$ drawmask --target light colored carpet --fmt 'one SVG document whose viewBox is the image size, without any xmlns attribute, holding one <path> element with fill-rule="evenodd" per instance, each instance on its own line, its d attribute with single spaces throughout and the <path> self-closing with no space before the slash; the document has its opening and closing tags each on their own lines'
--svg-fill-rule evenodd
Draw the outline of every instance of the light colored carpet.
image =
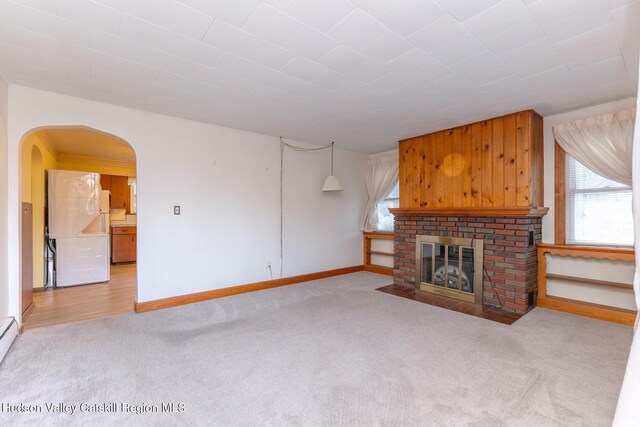
<svg viewBox="0 0 640 427">
<path fill-rule="evenodd" d="M 373 289 L 390 283 L 389 277 L 364 272 L 138 315 L 128 314 L 110 318 L 26 331 L 17 341 L 0 368 L 0 403 L 43 405 L 43 414 L 0 413 L 0 425 L 28 425 L 45 420 L 47 425 L 147 425 L 292 426 L 365 426 L 378 425 L 401 426 L 473 426 L 610 425 L 631 340 L 632 328 L 537 308 L 511 327 L 378 292 Z M 45 403 L 110 403 L 159 405 L 165 402 L 185 403 L 184 413 L 77 413 L 73 415 L 46 413 Z"/>
</svg>

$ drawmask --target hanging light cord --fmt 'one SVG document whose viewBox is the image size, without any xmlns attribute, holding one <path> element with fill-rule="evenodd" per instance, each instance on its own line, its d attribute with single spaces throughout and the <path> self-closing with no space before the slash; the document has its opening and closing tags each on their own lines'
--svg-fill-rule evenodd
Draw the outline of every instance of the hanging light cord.
<svg viewBox="0 0 640 427">
<path fill-rule="evenodd" d="M 333 147 L 334 143 L 333 141 L 329 144 L 328 145 L 314 148 L 309 148 L 301 147 L 290 144 L 283 141 L 282 137 L 280 137 L 280 141 L 282 146 L 285 146 L 295 151 L 303 151 L 301 152 L 310 151 L 317 151 Z"/>
<path fill-rule="evenodd" d="M 283 263 L 284 259 L 283 252 L 283 221 L 284 201 L 283 196 L 284 156 L 284 151 L 285 147 L 300 152 L 317 151 L 331 148 L 331 175 L 333 175 L 333 151 L 334 141 L 327 145 L 315 148 L 306 148 L 293 145 L 285 142 L 281 136 L 280 138 L 280 210 L 280 278 L 283 278 Z"/>
<path fill-rule="evenodd" d="M 280 254 L 280 278 L 284 277 L 283 276 L 283 164 L 285 143 L 283 141 L 281 136 L 280 139 L 280 194 Z"/>
<path fill-rule="evenodd" d="M 331 145 L 331 174 L 333 177 L 334 173 L 334 152 L 333 145 L 334 147 L 334 143 L 332 140 Z"/>
</svg>

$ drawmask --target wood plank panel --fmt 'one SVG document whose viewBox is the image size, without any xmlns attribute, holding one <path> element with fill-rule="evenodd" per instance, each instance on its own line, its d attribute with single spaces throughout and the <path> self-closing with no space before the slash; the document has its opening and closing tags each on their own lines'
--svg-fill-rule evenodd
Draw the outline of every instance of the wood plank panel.
<svg viewBox="0 0 640 427">
<path fill-rule="evenodd" d="M 544 137 L 543 118 L 534 112 L 531 112 L 532 127 L 531 136 L 531 201 L 533 206 L 544 206 Z"/>
<path fill-rule="evenodd" d="M 452 160 L 453 152 L 453 130 L 448 130 L 443 132 L 443 158 L 442 163 L 443 169 L 444 191 L 444 206 L 453 206 L 453 190 L 454 192 L 453 183 L 453 164 Z"/>
<path fill-rule="evenodd" d="M 502 117 L 493 120 L 492 139 L 492 154 L 493 158 L 492 165 L 492 184 L 493 206 L 505 206 L 504 194 L 505 196 L 504 183 L 504 122 Z"/>
<path fill-rule="evenodd" d="M 437 206 L 437 198 L 435 192 L 435 187 L 434 183 L 435 179 L 435 134 L 429 134 L 426 141 L 427 147 L 426 146 L 427 158 L 427 183 L 426 187 L 427 191 L 426 206 L 424 207 L 433 207 Z"/>
<path fill-rule="evenodd" d="M 463 192 L 462 187 L 463 162 L 462 153 L 462 128 L 459 127 L 452 130 L 452 153 L 451 158 L 452 162 L 452 207 L 462 207 L 462 196 Z"/>
<path fill-rule="evenodd" d="M 415 207 L 413 204 L 413 164 L 413 140 L 411 140 L 406 142 L 406 158 L 404 167 L 405 171 L 405 176 L 406 184 L 405 186 L 406 204 L 407 207 Z"/>
<path fill-rule="evenodd" d="M 482 192 L 481 202 L 483 207 L 489 207 L 493 206 L 493 187 L 492 183 L 493 179 L 493 153 L 492 155 L 493 124 L 491 120 L 482 121 L 482 133 L 481 162 L 482 166 L 481 175 L 482 182 L 481 187 L 481 194 Z"/>
<path fill-rule="evenodd" d="M 410 143 L 409 141 L 401 141 L 399 144 L 399 185 L 400 207 L 404 208 L 408 208 L 411 197 L 408 192 L 408 188 L 411 184 L 407 176 L 407 165 L 409 154 L 408 147 Z"/>
<path fill-rule="evenodd" d="M 471 207 L 540 207 L 544 204 L 543 189 L 543 133 L 542 118 L 533 111 L 529 110 L 400 141 L 400 206 L 404 208 Z"/>
<path fill-rule="evenodd" d="M 462 194 L 461 207 L 471 207 L 472 203 L 471 198 L 471 192 L 472 150 L 473 150 L 471 138 L 471 126 L 466 126 L 462 127 L 461 134 L 462 160 L 462 165 L 463 169 L 461 183 L 461 190 Z"/>
<path fill-rule="evenodd" d="M 434 136 L 435 155 L 434 164 L 435 173 L 434 177 L 434 181 L 436 200 L 436 207 L 445 207 L 444 198 L 445 187 L 444 178 L 444 169 L 443 165 L 444 149 L 444 137 L 443 132 L 437 132 Z"/>
<path fill-rule="evenodd" d="M 516 113 L 516 159 L 517 171 L 516 194 L 516 200 L 517 206 L 530 206 L 530 159 L 531 137 L 530 133 L 531 125 L 531 118 L 530 114 L 522 113 Z"/>
<path fill-rule="evenodd" d="M 418 207 L 426 207 L 427 194 L 426 177 L 427 173 L 426 146 L 426 136 L 418 138 L 417 142 L 418 146 L 418 176 L 419 174 L 418 183 Z"/>
<path fill-rule="evenodd" d="M 476 123 L 471 126 L 471 141 L 472 145 L 471 164 L 471 207 L 482 207 L 482 148 L 482 123 Z"/>
<path fill-rule="evenodd" d="M 503 117 L 503 128 L 504 169 L 504 205 L 507 207 L 512 207 L 517 206 L 516 187 L 517 182 L 516 177 L 516 119 L 514 114 Z"/>
<path fill-rule="evenodd" d="M 420 137 L 413 140 L 411 147 L 412 166 L 412 198 L 412 207 L 420 207 L 420 181 L 421 177 L 420 170 L 420 165 L 422 161 L 419 155 Z"/>
</svg>

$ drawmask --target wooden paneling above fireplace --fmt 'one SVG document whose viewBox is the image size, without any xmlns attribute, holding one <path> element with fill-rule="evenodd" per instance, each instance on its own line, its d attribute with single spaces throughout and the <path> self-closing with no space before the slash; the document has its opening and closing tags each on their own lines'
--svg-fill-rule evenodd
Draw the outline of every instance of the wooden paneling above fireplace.
<svg viewBox="0 0 640 427">
<path fill-rule="evenodd" d="M 399 159 L 400 169 L 400 209 L 429 210 L 435 208 L 441 212 L 451 209 L 494 208 L 498 216 L 500 208 L 531 207 L 543 207 L 543 119 L 533 109 L 400 141 Z"/>
</svg>

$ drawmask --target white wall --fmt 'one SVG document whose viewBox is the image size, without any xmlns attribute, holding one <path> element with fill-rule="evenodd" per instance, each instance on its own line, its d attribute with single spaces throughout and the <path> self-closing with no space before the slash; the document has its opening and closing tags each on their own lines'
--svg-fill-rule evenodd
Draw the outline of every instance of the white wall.
<svg viewBox="0 0 640 427">
<path fill-rule="evenodd" d="M 628 427 L 640 425 L 640 406 L 637 405 L 640 400 L 640 316 L 636 316 L 636 321 L 633 340 L 623 383 L 621 390 L 613 424 L 614 427 Z M 633 157 L 637 159 L 637 150 L 640 142 L 636 139 L 640 137 L 640 123 L 637 116 L 636 117 L 634 136 L 634 150 Z M 640 221 L 637 200 L 634 200 L 634 226 L 636 234 L 636 239 L 640 238 L 638 235 L 638 225 Z M 634 196 L 638 194 L 637 183 L 637 174 L 633 178 L 634 192 Z M 640 278 L 640 275 L 636 275 L 634 282 L 635 292 L 639 291 L 638 287 Z M 638 241 L 636 240 L 635 245 L 636 257 L 640 256 Z M 637 112 L 640 111 L 640 98 L 636 105 Z M 636 164 L 633 170 L 636 174 L 638 169 Z M 640 75 L 638 78 L 640 84 Z"/>
<path fill-rule="evenodd" d="M 9 286 L 7 270 L 8 241 L 7 237 L 7 138 L 6 126 L 7 120 L 8 88 L 4 80 L 0 76 L 0 323 L 6 318 L 9 312 Z"/>
<path fill-rule="evenodd" d="M 19 170 L 19 144 L 25 133 L 40 126 L 85 125 L 121 137 L 132 145 L 137 158 L 138 211 L 138 302 L 271 279 L 267 264 L 271 263 L 274 278 L 279 277 L 279 211 L 280 144 L 278 138 L 79 99 L 12 85 L 9 89 L 8 157 L 9 248 L 9 270 L 12 314 L 19 312 L 19 211 L 18 206 Z M 287 150 L 285 154 L 284 253 L 284 276 L 289 276 L 361 264 L 362 239 L 359 222 L 364 203 L 364 169 L 365 155 L 339 150 L 335 152 L 335 171 L 345 190 L 339 193 L 322 193 L 320 189 L 330 167 L 330 151 L 300 153 Z M 181 205 L 181 216 L 173 216 L 173 205 Z"/>
<path fill-rule="evenodd" d="M 555 200 L 554 141 L 552 127 L 559 124 L 604 114 L 611 113 L 635 107 L 636 103 L 635 97 L 627 99 L 551 116 L 544 117 L 544 184 L 545 206 L 549 207 L 549 212 L 543 219 L 543 231 L 542 240 L 546 243 L 554 243 Z M 635 308 L 635 303 L 632 292 L 597 288 L 592 286 L 569 282 L 551 282 L 549 287 L 548 294 L 631 309 Z M 616 262 L 589 260 L 580 262 L 587 263 L 578 267 L 557 259 L 550 259 L 548 272 L 563 275 L 572 275 L 593 278 L 593 271 L 602 271 L 606 270 L 610 272 L 605 280 L 629 284 L 632 280 L 628 269 L 633 269 L 633 263 L 629 263 L 618 268 Z"/>
</svg>

